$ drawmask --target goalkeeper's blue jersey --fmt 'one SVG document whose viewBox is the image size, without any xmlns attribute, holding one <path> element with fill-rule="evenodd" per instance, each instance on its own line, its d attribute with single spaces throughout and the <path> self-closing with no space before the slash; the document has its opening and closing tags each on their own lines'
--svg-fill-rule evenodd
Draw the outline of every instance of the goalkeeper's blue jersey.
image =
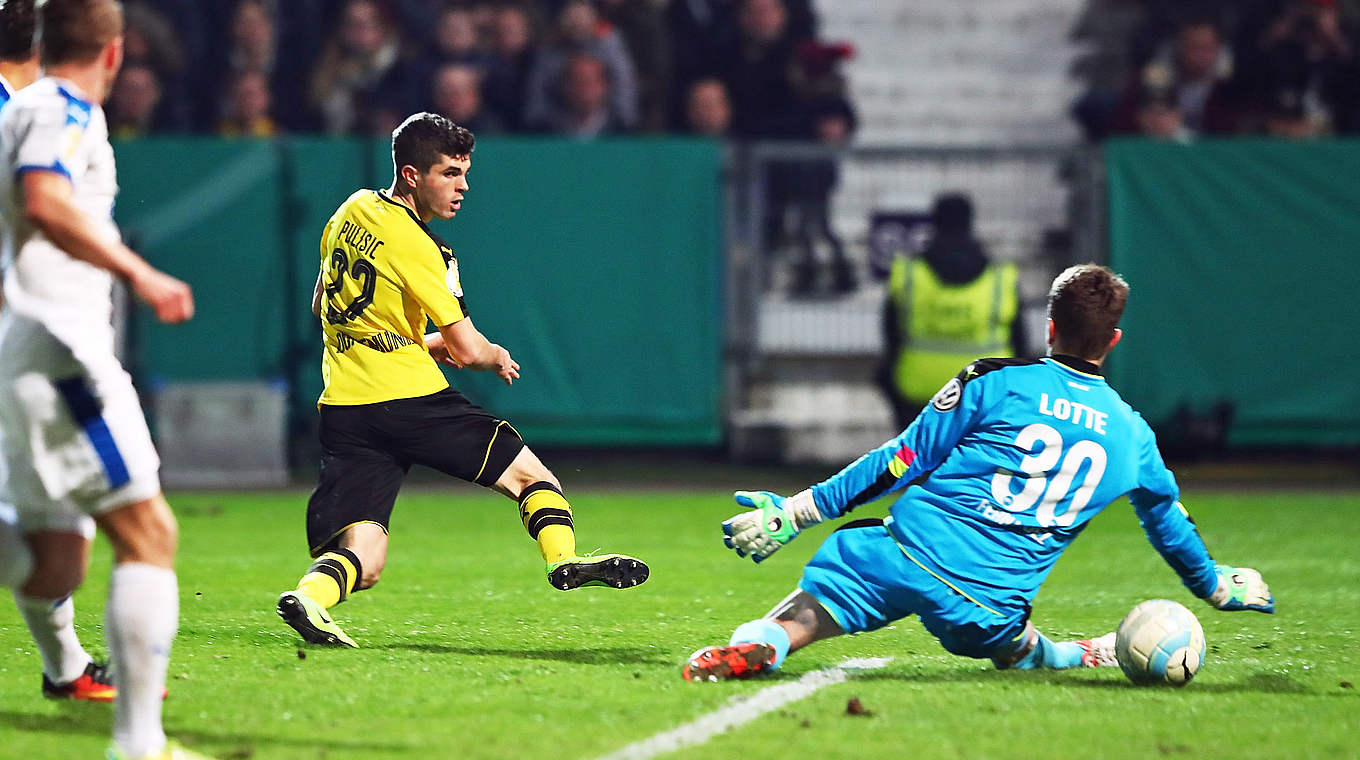
<svg viewBox="0 0 1360 760">
<path fill-rule="evenodd" d="M 1028 606 L 1061 553 L 1099 511 L 1127 493 L 1151 542 L 1197 596 L 1207 597 L 1217 585 L 1213 562 L 1179 501 L 1179 487 L 1160 456 L 1151 427 L 1103 380 L 1094 364 L 1061 355 L 1041 360 L 985 359 L 972 363 L 946 384 L 908 429 L 812 489 L 815 501 L 823 515 L 831 518 L 892 491 L 907 489 L 892 507 L 888 528 L 910 556 L 936 575 L 986 603 Z"/>
</svg>

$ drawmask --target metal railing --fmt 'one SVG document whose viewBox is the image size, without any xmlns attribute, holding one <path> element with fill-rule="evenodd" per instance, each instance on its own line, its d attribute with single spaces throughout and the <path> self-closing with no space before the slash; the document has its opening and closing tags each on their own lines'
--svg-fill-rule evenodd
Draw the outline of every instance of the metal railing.
<svg viewBox="0 0 1360 760">
<path fill-rule="evenodd" d="M 761 308 L 780 304 L 779 313 L 792 318 L 799 312 L 857 329 L 862 320 L 845 316 L 859 314 L 880 297 L 892 254 L 923 242 L 934 197 L 945 192 L 962 192 L 973 199 L 976 234 L 993 258 L 1016 261 L 1037 283 L 1071 260 L 1102 258 L 1103 221 L 1094 187 L 1099 184 L 1096 167 L 1082 149 L 1065 146 L 1005 147 L 863 147 L 838 151 L 802 143 L 760 143 L 732 148 L 728 164 L 729 346 L 757 353 L 788 351 L 834 352 L 861 350 L 872 342 L 863 336 L 838 331 L 834 324 L 808 332 L 805 325 L 787 330 L 762 324 Z M 854 284 L 838 280 L 837 246 L 841 249 Z M 825 204 L 830 235 L 805 217 L 817 215 Z M 803 343 L 788 334 L 801 331 Z"/>
<path fill-rule="evenodd" d="M 846 363 L 848 374 L 862 376 L 865 362 L 875 360 L 883 350 L 881 315 L 892 256 L 919 250 L 929 236 L 929 211 L 937 194 L 964 193 L 973 200 L 975 233 L 993 259 L 1016 261 L 1021 271 L 1022 314 L 1034 343 L 1042 333 L 1043 299 L 1052 275 L 1073 261 L 1105 259 L 1103 176 L 1096 151 L 1071 145 L 940 147 L 918 146 L 828 148 L 815 143 L 758 143 L 730 146 L 726 174 L 727 240 L 726 307 L 729 413 L 742 412 L 752 383 L 772 377 L 768 364 L 838 359 Z"/>
</svg>

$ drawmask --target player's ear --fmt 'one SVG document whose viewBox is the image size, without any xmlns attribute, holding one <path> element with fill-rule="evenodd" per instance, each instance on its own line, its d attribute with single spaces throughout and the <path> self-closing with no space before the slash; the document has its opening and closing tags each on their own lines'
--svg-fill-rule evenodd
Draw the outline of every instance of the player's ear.
<svg viewBox="0 0 1360 760">
<path fill-rule="evenodd" d="M 416 186 L 420 173 L 416 167 L 407 163 L 401 167 L 399 172 L 401 179 L 413 188 Z"/>
<path fill-rule="evenodd" d="M 1107 355 L 1119 343 L 1122 337 L 1122 330 L 1119 328 L 1115 328 L 1112 338 L 1106 350 Z"/>
<path fill-rule="evenodd" d="M 1047 345 L 1052 346 L 1054 343 L 1056 336 L 1056 330 L 1054 320 L 1050 317 L 1046 319 L 1047 331 Z"/>
<path fill-rule="evenodd" d="M 124 57 L 124 44 L 122 36 L 116 36 L 106 44 L 100 54 L 100 62 L 105 70 L 110 72 L 110 81 L 108 85 L 111 90 L 112 81 L 121 67 Z"/>
</svg>

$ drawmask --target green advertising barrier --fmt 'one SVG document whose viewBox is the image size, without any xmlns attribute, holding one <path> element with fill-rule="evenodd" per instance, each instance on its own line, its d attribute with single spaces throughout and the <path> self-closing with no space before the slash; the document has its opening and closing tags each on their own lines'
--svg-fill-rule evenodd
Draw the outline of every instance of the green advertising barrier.
<svg viewBox="0 0 1360 760">
<path fill-rule="evenodd" d="M 481 331 L 508 348 L 521 366 L 522 379 L 507 388 L 485 373 L 449 371 L 451 383 L 477 402 L 512 421 L 531 444 L 714 444 L 720 440 L 721 272 L 720 153 L 712 142 L 677 139 L 582 142 L 550 139 L 488 140 L 478 142 L 469 176 L 471 189 L 457 219 L 430 226 L 455 249 L 470 314 Z M 318 242 L 325 220 L 348 195 L 360 187 L 386 188 L 392 175 L 388 142 L 292 138 L 275 142 L 157 138 L 117 144 L 120 190 L 116 216 L 129 242 L 158 266 L 188 281 L 195 290 L 199 313 L 188 325 L 162 326 L 141 308 L 133 320 L 133 368 L 145 382 L 273 378 L 290 384 L 296 416 L 314 415 L 320 381 L 320 333 L 309 310 L 319 258 Z"/>
<path fill-rule="evenodd" d="M 1360 313 L 1356 303 L 1360 282 L 1360 141 L 1299 142 L 1236 140 L 1182 144 L 1120 140 L 1107 145 L 1111 265 L 1128 279 L 1133 291 L 1122 325 L 1126 334 L 1111 358 L 1111 382 L 1154 425 L 1167 423 L 1182 409 L 1197 415 L 1225 402 L 1233 407 L 1228 443 L 1238 445 L 1360 445 L 1360 356 L 1354 348 Z"/>
</svg>

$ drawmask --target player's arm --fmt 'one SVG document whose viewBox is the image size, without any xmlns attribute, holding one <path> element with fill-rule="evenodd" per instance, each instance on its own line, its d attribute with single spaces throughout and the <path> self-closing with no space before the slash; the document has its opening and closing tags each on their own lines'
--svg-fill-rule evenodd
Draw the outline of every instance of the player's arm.
<svg viewBox="0 0 1360 760">
<path fill-rule="evenodd" d="M 493 372 L 509 386 L 520 377 L 518 364 L 503 347 L 488 340 L 474 325 L 468 313 L 460 291 L 456 293 L 449 283 L 449 273 L 440 251 L 436 247 L 423 255 L 413 255 L 404 260 L 403 267 L 396 272 L 406 290 L 417 302 L 423 311 L 437 327 L 437 332 L 425 336 L 425 347 L 436 361 L 455 367 Z"/>
<path fill-rule="evenodd" d="M 509 386 L 519 377 L 519 366 L 502 346 L 491 342 L 474 326 L 470 317 L 466 317 L 451 324 L 439 326 L 437 331 L 443 345 L 431 345 L 433 336 L 427 336 L 426 346 L 437 359 L 441 359 L 440 348 L 456 366 L 477 370 L 492 371 Z"/>
<path fill-rule="evenodd" d="M 939 392 L 928 406 L 906 430 L 881 446 L 865 454 L 829 478 L 791 497 L 785 498 L 769 492 L 737 492 L 736 502 L 750 510 L 723 522 L 724 542 L 740 556 L 749 555 L 758 563 L 790 541 L 802 530 L 825 520 L 842 516 L 858 506 L 904 488 L 916 478 L 934 469 L 942 462 L 987 404 L 984 381 L 969 366 Z"/>
<path fill-rule="evenodd" d="M 58 171 L 38 169 L 25 171 L 22 176 L 25 216 L 48 240 L 71 256 L 125 278 L 137 296 L 151 307 L 160 321 L 170 323 L 182 322 L 192 317 L 194 309 L 191 289 L 187 284 L 157 270 L 121 242 L 101 235 L 89 219 L 74 203 L 70 179 Z"/>
<path fill-rule="evenodd" d="M 1188 513 L 1179 501 L 1179 490 L 1174 478 L 1163 462 L 1149 430 L 1142 457 L 1139 487 L 1128 494 L 1141 525 L 1150 542 L 1193 594 L 1219 609 L 1228 611 L 1249 610 L 1274 613 L 1273 597 L 1258 571 L 1250 568 L 1236 568 L 1214 562 Z"/>
<path fill-rule="evenodd" d="M 314 287 L 311 306 L 312 312 L 319 320 L 321 317 L 321 312 L 323 293 L 323 274 L 319 271 Z"/>
</svg>

